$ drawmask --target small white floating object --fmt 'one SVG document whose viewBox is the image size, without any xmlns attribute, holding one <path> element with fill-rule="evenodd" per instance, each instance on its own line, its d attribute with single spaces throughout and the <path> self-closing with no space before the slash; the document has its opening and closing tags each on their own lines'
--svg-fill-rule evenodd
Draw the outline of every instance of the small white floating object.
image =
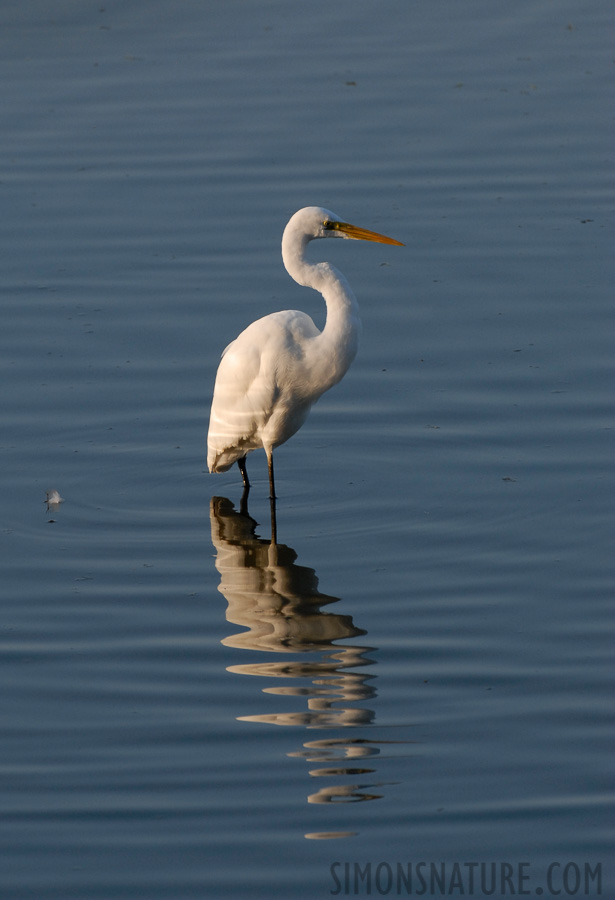
<svg viewBox="0 0 615 900">
<path fill-rule="evenodd" d="M 53 507 L 56 508 L 64 501 L 56 489 L 46 491 L 46 497 L 45 501 L 48 509 Z"/>
</svg>

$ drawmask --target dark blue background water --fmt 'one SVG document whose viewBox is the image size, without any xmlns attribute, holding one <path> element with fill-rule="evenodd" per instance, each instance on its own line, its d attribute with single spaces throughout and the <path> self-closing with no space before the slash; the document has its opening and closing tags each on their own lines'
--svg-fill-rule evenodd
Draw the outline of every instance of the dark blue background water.
<svg viewBox="0 0 615 900">
<path fill-rule="evenodd" d="M 2 555 L 2 898 L 79 898 L 326 897 L 354 866 L 429 863 L 528 862 L 526 888 L 552 896 L 546 877 L 551 863 L 602 866 L 603 897 L 613 890 L 613 353 L 613 43 L 611 3 L 368 3 L 47 3 L 34 1 L 0 10 L 2 165 L 1 183 Z M 212 385 L 221 349 L 250 321 L 274 309 L 301 307 L 323 322 L 321 298 L 289 281 L 278 254 L 282 229 L 295 208 L 316 204 L 405 242 L 405 249 L 333 241 L 316 246 L 346 272 L 363 310 L 361 353 L 343 383 L 321 400 L 303 430 L 277 454 L 278 548 L 270 548 L 266 472 L 263 454 L 251 457 L 250 519 L 239 516 L 239 474 L 207 475 L 204 444 Z M 46 510 L 48 489 L 58 489 L 65 503 Z M 555 867 L 553 890 L 569 886 Z"/>
</svg>

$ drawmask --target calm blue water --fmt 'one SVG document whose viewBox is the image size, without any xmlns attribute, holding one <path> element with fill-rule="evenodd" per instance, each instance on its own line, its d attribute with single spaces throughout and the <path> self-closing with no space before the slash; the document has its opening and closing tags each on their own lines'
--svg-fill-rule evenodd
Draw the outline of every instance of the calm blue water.
<svg viewBox="0 0 615 900">
<path fill-rule="evenodd" d="M 548 2 L 328 4 L 165 2 L 29 2 L 0 9 L 2 165 L 1 185 L 2 561 L 1 900 L 264 898 L 367 894 L 369 863 L 372 895 L 383 894 L 398 864 L 445 865 L 445 887 L 414 880 L 411 892 L 425 897 L 490 895 L 595 896 L 613 896 L 614 381 L 613 344 L 613 23 L 611 3 Z M 277 453 L 278 547 L 271 546 L 265 456 L 252 456 L 249 515 L 239 515 L 239 472 L 207 475 L 204 444 L 212 385 L 221 349 L 250 321 L 278 308 L 299 307 L 323 321 L 321 298 L 291 283 L 278 255 L 281 232 L 292 211 L 313 203 L 405 242 L 406 248 L 328 242 L 323 249 L 355 286 L 365 325 L 360 354 L 344 382 L 320 401 L 303 430 Z M 496 866 L 496 885 L 469 883 L 470 861 Z M 44 496 L 54 488 L 65 501 L 47 510 Z"/>
</svg>

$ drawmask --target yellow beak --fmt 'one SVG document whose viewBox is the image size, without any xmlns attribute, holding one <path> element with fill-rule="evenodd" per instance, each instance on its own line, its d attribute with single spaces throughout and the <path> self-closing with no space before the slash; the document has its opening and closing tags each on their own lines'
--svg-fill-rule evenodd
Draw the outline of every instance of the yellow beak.
<svg viewBox="0 0 615 900">
<path fill-rule="evenodd" d="M 352 239 L 369 241 L 392 245 L 404 246 L 404 244 L 394 239 L 345 222 L 331 222 L 328 227 L 332 230 L 340 231 L 346 237 Z"/>
</svg>

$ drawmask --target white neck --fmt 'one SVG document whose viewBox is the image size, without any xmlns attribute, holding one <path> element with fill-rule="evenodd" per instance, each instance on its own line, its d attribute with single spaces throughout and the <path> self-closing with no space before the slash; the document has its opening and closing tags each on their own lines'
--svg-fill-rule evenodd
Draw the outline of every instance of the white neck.
<svg viewBox="0 0 615 900">
<path fill-rule="evenodd" d="M 328 262 L 310 263 L 304 256 L 310 239 L 303 235 L 285 231 L 282 242 L 282 256 L 286 270 L 296 282 L 320 292 L 326 303 L 327 315 L 324 329 L 314 340 L 309 352 L 309 363 L 319 387 L 318 396 L 343 377 L 356 355 L 361 328 L 358 304 L 350 286 L 343 274 Z"/>
</svg>

